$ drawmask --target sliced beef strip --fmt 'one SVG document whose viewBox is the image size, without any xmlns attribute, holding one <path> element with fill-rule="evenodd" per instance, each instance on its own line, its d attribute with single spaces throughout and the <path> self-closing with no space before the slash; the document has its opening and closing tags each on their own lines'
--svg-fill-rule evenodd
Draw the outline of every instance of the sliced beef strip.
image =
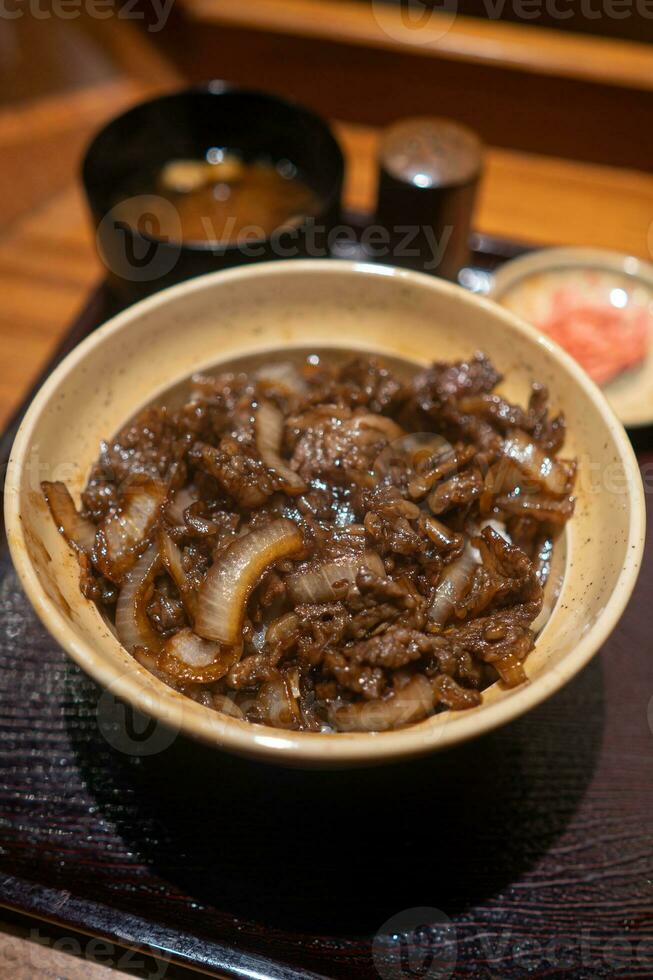
<svg viewBox="0 0 653 980">
<path fill-rule="evenodd" d="M 156 589 L 147 606 L 147 614 L 154 628 L 161 634 L 168 635 L 186 627 L 187 621 L 183 604 L 179 598 L 172 595 L 166 589 Z"/>
<path fill-rule="evenodd" d="M 232 438 L 223 438 L 218 448 L 200 442 L 195 444 L 188 456 L 194 465 L 203 469 L 216 480 L 226 494 L 242 508 L 253 509 L 262 506 L 276 490 L 275 481 L 261 462 L 256 457 L 245 452 L 242 446 Z"/>
<path fill-rule="evenodd" d="M 380 417 L 377 424 L 368 416 L 353 413 L 348 409 L 334 407 L 330 410 L 309 413 L 289 420 L 289 426 L 296 431 L 296 439 L 289 465 L 306 482 L 321 481 L 336 485 L 351 482 L 352 473 L 370 473 L 377 458 L 391 440 L 393 432 Z"/>
<path fill-rule="evenodd" d="M 467 507 L 480 496 L 484 486 L 483 478 L 479 470 L 474 467 L 461 473 L 456 473 L 444 482 L 437 484 L 428 497 L 428 505 L 432 513 L 439 516 L 455 508 Z"/>
<path fill-rule="evenodd" d="M 365 405 L 372 413 L 388 413 L 397 409 L 405 398 L 407 393 L 404 385 L 378 359 L 371 357 L 359 357 L 347 363 L 340 373 L 340 395 L 350 406 Z"/>
<path fill-rule="evenodd" d="M 446 404 L 463 396 L 471 396 L 491 393 L 501 379 L 488 357 L 478 351 L 470 360 L 453 363 L 447 362 L 437 362 L 430 368 L 420 374 L 414 379 L 413 386 L 417 402 L 422 410 L 428 415 L 435 413 Z"/>
<path fill-rule="evenodd" d="M 456 607 L 456 615 L 461 618 L 476 616 L 490 608 L 506 605 L 527 604 L 534 609 L 533 618 L 539 613 L 542 603 L 543 593 L 536 567 L 523 551 L 507 542 L 503 536 L 488 525 L 474 541 L 481 554 L 482 564 L 476 569 L 469 593 Z"/>
<path fill-rule="evenodd" d="M 318 731 L 325 723 L 344 730 L 367 730 L 377 721 L 381 729 L 414 722 L 437 710 L 471 708 L 480 701 L 480 691 L 499 676 L 509 685 L 524 680 L 522 664 L 534 644 L 531 624 L 539 612 L 554 534 L 572 514 L 573 499 L 538 485 L 535 492 L 520 493 L 527 475 L 505 458 L 505 441 L 520 432 L 520 448 L 553 457 L 564 441 L 564 418 L 549 415 L 547 390 L 535 384 L 526 408 L 511 404 L 494 390 L 501 378 L 484 354 L 454 364 L 436 363 L 406 383 L 375 359 L 362 356 L 343 364 L 327 360 L 285 373 L 286 384 L 238 371 L 194 378 L 190 398 L 180 407 L 154 406 L 130 422 L 116 438 L 104 444 L 82 497 L 83 517 L 101 527 L 124 508 L 131 486 L 152 479 L 168 493 L 154 525 L 133 549 L 134 559 L 159 540 L 176 543 L 178 561 L 159 574 L 145 602 L 150 623 L 164 638 L 192 625 L 194 604 L 211 565 L 220 561 L 234 539 L 281 517 L 294 521 L 301 530 L 306 550 L 265 573 L 249 596 L 244 616 L 241 660 L 216 684 L 176 686 L 183 692 L 218 710 L 223 702 L 253 720 Z M 337 592 L 338 601 L 293 605 L 286 581 L 325 562 L 349 562 L 371 552 L 381 559 L 383 569 L 364 567 Z M 303 494 L 292 497 L 259 457 L 254 429 L 257 399 L 271 398 L 285 419 L 281 454 L 308 484 Z M 469 550 L 472 542 L 482 558 L 442 628 L 428 617 L 433 597 L 446 569 Z M 104 574 L 101 554 L 80 553 L 82 590 L 111 614 L 123 581 L 110 582 Z M 489 518 L 506 521 L 513 545 L 490 527 L 478 531 Z"/>
<path fill-rule="evenodd" d="M 343 648 L 343 653 L 349 662 L 393 669 L 402 668 L 419 659 L 425 654 L 435 650 L 434 638 L 414 629 L 393 624 L 383 633 L 355 643 Z"/>
<path fill-rule="evenodd" d="M 321 665 L 322 672 L 326 676 L 332 675 L 340 688 L 357 695 L 361 696 L 366 700 L 371 700 L 379 698 L 387 687 L 387 681 L 385 673 L 381 668 L 353 662 L 346 655 L 342 650 L 330 650 L 325 655 Z"/>
<path fill-rule="evenodd" d="M 395 487 L 382 485 L 361 492 L 359 508 L 365 511 L 363 523 L 365 530 L 381 554 L 395 554 L 407 556 L 427 555 L 430 544 L 429 539 L 423 535 L 415 524 L 421 513 L 418 507 L 412 502 L 405 499 Z"/>
</svg>

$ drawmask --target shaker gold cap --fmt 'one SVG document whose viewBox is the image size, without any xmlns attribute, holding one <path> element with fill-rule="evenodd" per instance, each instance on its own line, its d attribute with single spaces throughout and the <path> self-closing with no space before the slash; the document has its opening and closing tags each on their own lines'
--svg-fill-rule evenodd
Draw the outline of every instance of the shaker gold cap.
<svg viewBox="0 0 653 980">
<path fill-rule="evenodd" d="M 379 160 L 381 167 L 395 179 L 419 187 L 443 187 L 465 184 L 473 180 L 479 173 L 482 165 L 483 147 L 481 140 L 471 129 L 451 120 L 437 117 L 413 117 L 397 122 L 385 131 L 380 145 Z"/>
</svg>

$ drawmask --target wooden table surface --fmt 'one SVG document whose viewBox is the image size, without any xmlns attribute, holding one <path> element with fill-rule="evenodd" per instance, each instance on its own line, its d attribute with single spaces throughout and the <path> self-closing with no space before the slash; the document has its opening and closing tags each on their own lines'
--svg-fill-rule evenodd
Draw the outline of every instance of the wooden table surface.
<svg viewBox="0 0 653 980">
<path fill-rule="evenodd" d="M 122 26 L 121 58 L 137 68 L 125 67 L 106 80 L 0 109 L 0 193 L 0 290 L 0 419 L 4 422 L 14 410 L 103 271 L 95 253 L 77 173 L 80 155 L 89 136 L 101 123 L 134 101 L 177 84 L 176 74 L 164 63 L 144 49 L 135 35 Z M 489 149 L 475 223 L 479 231 L 547 244 L 601 245 L 650 259 L 653 246 L 653 175 Z M 12 964 L 12 977 L 85 977 L 91 980 L 108 975 L 107 967 L 72 960 L 63 953 L 40 948 L 36 962 L 26 930 L 6 925 L 0 934 L 0 963 Z M 374 199 L 376 132 L 363 127 L 337 125 L 348 159 L 346 204 L 357 209 L 369 209 Z M 45 153 L 51 162 L 45 168 L 41 162 Z"/>
<path fill-rule="evenodd" d="M 34 161 L 34 150 L 45 143 L 59 163 L 38 185 L 31 202 L 0 237 L 0 421 L 7 420 L 102 272 L 95 250 L 77 174 L 80 155 L 89 135 L 103 121 L 147 93 L 171 86 L 168 78 L 159 84 L 124 78 L 66 96 L 0 112 L 0 145 L 4 159 L 10 157 L 19 191 L 26 170 L 20 164 Z M 573 244 L 612 248 L 650 259 L 653 245 L 653 175 L 495 149 L 488 150 L 475 224 L 479 231 L 546 244 Z M 346 200 L 350 206 L 367 210 L 374 200 L 376 131 L 367 128 L 343 124 L 336 126 L 348 157 Z M 0 207 L 0 212 L 16 207 L 14 192 Z M 8 192 L 6 172 L 0 179 Z"/>
</svg>

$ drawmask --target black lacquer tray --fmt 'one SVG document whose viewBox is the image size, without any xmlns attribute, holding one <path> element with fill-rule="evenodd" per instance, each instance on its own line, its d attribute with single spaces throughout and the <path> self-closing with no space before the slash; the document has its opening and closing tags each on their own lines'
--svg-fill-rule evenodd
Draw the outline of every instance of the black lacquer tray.
<svg viewBox="0 0 653 980">
<path fill-rule="evenodd" d="M 168 748 L 150 755 L 125 754 L 98 727 L 99 689 L 58 648 L 37 620 L 15 579 L 3 534 L 0 560 L 0 902 L 10 909 L 126 946 L 150 950 L 162 958 L 217 976 L 256 978 L 473 978 L 653 976 L 653 653 L 651 603 L 653 556 L 648 546 L 639 585 L 620 624 L 597 658 L 566 688 L 524 718 L 480 740 L 441 755 L 391 767 L 345 772 L 300 772 L 272 768 L 223 755 L 177 737 Z M 117 310 L 105 287 L 98 289 L 71 329 L 55 360 Z M 488 269 L 521 250 L 516 244 L 477 237 L 474 267 Z M 374 939 L 409 927 L 416 942 L 393 969 L 387 955 L 400 941 Z M 639 431 L 637 450 L 646 474 L 653 468 L 652 432 Z M 16 428 L 13 422 L 0 444 L 5 460 Z"/>
</svg>

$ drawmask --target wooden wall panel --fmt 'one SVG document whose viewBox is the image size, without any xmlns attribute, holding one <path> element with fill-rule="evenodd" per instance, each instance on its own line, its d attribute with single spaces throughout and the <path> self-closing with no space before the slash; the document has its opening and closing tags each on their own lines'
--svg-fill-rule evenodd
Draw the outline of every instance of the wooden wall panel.
<svg viewBox="0 0 653 980">
<path fill-rule="evenodd" d="M 650 129 L 653 112 L 653 92 L 637 91 L 577 80 L 543 76 L 500 67 L 450 61 L 311 38 L 297 37 L 190 21 L 175 16 L 160 37 L 167 50 L 190 79 L 223 78 L 298 99 L 326 116 L 380 126 L 402 116 L 425 113 L 446 115 L 472 126 L 492 145 L 610 165 L 652 169 L 653 151 Z"/>
</svg>

